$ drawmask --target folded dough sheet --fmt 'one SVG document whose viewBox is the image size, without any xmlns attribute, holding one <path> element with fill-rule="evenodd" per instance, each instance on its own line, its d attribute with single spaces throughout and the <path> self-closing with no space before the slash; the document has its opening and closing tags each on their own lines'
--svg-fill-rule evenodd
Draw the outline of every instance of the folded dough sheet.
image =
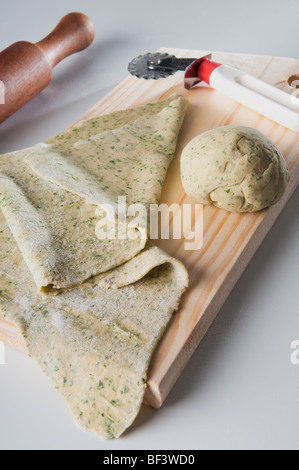
<svg viewBox="0 0 299 470">
<path fill-rule="evenodd" d="M 166 174 L 175 152 L 178 136 L 186 110 L 186 101 L 178 96 L 173 96 L 165 100 L 138 108 L 118 112 L 81 122 L 71 129 L 29 149 L 0 156 L 0 312 L 18 327 L 25 339 L 28 350 L 65 399 L 78 425 L 107 439 L 118 437 L 132 424 L 140 408 L 144 395 L 148 367 L 153 353 L 173 314 L 177 310 L 182 295 L 188 284 L 188 274 L 181 263 L 148 242 L 147 218 L 125 218 L 119 209 L 119 197 L 125 198 L 127 205 L 142 205 L 147 213 L 151 204 L 158 204 Z M 99 236 L 103 227 L 121 236 L 103 238 Z"/>
</svg>

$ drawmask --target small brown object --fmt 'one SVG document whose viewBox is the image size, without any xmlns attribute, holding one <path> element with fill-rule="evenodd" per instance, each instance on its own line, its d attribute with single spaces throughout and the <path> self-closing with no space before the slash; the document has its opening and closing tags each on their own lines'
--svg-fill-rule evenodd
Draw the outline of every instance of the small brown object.
<svg viewBox="0 0 299 470">
<path fill-rule="evenodd" d="M 0 102 L 0 123 L 1 123 L 43 90 L 50 82 L 52 78 L 52 69 L 62 60 L 72 54 L 80 51 L 88 47 L 93 41 L 95 34 L 94 26 L 91 20 L 85 15 L 81 13 L 70 13 L 63 18 L 52 32 L 42 40 L 35 44 L 23 41 L 15 43 L 0 53 L 0 79 L 4 96 Z"/>
</svg>

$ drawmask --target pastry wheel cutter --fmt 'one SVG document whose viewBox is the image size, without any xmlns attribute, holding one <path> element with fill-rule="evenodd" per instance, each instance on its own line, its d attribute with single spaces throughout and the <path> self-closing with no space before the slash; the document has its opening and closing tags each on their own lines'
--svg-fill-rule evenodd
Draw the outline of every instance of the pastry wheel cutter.
<svg viewBox="0 0 299 470">
<path fill-rule="evenodd" d="M 178 58 L 173 55 L 156 52 L 138 56 L 129 63 L 128 70 L 130 73 L 138 78 L 147 79 L 154 79 L 165 78 L 179 71 L 184 71 L 184 86 L 188 90 L 200 82 L 204 82 L 227 96 L 284 126 L 296 132 L 299 132 L 299 93 L 297 87 L 292 94 L 288 93 L 253 76 L 230 66 L 221 64 L 212 60 L 212 53 L 199 58 Z"/>
</svg>

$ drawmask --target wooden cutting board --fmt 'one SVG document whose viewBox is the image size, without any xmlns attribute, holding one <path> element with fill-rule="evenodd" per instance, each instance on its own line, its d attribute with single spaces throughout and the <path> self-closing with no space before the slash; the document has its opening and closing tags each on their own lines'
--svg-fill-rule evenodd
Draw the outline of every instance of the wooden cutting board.
<svg viewBox="0 0 299 470">
<path fill-rule="evenodd" d="M 171 323 L 157 349 L 152 360 L 149 372 L 145 402 L 154 407 L 160 407 L 194 351 L 218 313 L 236 283 L 299 183 L 299 135 L 248 109 L 203 84 L 188 91 L 183 88 L 183 72 L 179 72 L 173 76 L 155 81 L 148 81 L 129 76 L 80 119 L 84 119 L 118 110 L 139 106 L 165 98 L 174 93 L 184 96 L 189 101 L 190 105 L 179 139 L 176 155 L 168 174 L 163 191 L 162 203 L 173 204 L 195 204 L 193 200 L 187 197 L 182 188 L 180 176 L 180 154 L 185 145 L 195 136 L 204 131 L 224 125 L 235 124 L 253 127 L 261 131 L 277 144 L 289 164 L 291 180 L 286 193 L 281 201 L 273 207 L 257 214 L 234 214 L 212 207 L 205 207 L 203 211 L 203 247 L 195 251 L 185 251 L 184 240 L 161 240 L 156 243 L 171 255 L 181 260 L 188 269 L 190 276 L 190 286 L 182 301 L 179 311 L 175 314 Z M 299 59 L 293 59 L 222 53 L 214 53 L 213 57 L 216 61 L 236 67 L 292 94 L 296 90 L 288 85 L 287 79 L 294 74 L 299 74 Z M 15 327 L 0 318 L 0 340 L 15 348 L 26 351 L 23 341 Z M 159 51 L 174 54 L 178 57 L 198 57 L 210 51 L 183 50 L 162 48 Z M 175 214 L 171 224 L 176 220 Z"/>
</svg>

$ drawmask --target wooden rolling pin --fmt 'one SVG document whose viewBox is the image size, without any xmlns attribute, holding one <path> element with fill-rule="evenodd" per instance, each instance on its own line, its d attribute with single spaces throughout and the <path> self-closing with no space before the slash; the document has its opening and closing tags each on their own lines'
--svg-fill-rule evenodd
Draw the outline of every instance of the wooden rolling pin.
<svg viewBox="0 0 299 470">
<path fill-rule="evenodd" d="M 48 86 L 52 78 L 52 69 L 62 60 L 72 54 L 80 51 L 88 47 L 92 42 L 95 35 L 95 31 L 93 23 L 86 15 L 79 13 L 70 13 L 63 18 L 52 32 L 47 37 L 35 44 L 23 41 L 15 43 L 0 53 L 0 79 L 1 83 L 0 92 L 0 124 Z"/>
</svg>

